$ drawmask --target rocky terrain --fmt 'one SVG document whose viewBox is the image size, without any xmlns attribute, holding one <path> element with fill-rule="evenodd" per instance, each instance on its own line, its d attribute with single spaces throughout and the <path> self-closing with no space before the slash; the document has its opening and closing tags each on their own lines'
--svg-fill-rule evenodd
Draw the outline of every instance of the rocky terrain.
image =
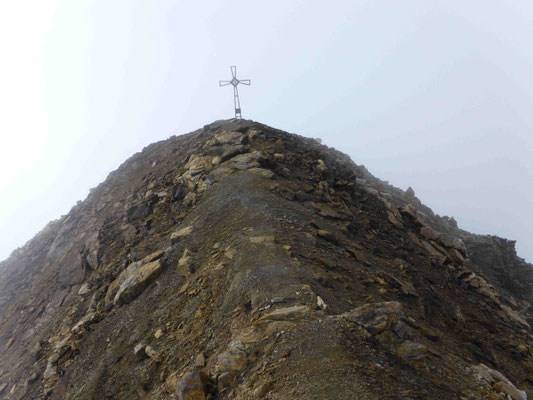
<svg viewBox="0 0 533 400">
<path fill-rule="evenodd" d="M 0 399 L 416 399 L 533 399 L 532 266 L 516 256 L 513 242 L 492 236 L 478 236 L 461 230 L 454 219 L 437 215 L 419 201 L 411 188 L 405 192 L 376 178 L 345 155 L 314 140 L 280 131 L 248 120 L 217 121 L 197 131 L 148 146 L 117 169 L 83 201 L 0 264 Z"/>
</svg>

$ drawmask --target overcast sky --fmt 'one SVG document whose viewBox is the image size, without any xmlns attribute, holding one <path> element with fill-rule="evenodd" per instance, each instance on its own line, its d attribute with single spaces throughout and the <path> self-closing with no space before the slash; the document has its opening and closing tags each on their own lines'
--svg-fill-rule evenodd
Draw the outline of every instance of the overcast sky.
<svg viewBox="0 0 533 400">
<path fill-rule="evenodd" d="M 99 0 L 21 0 L 0 2 L 0 260 L 32 237 L 50 221 L 60 217 L 127 158 L 149 144 L 176 134 L 187 133 L 213 121 L 233 117 L 232 87 L 218 88 L 218 80 L 231 78 L 229 65 L 238 65 L 238 77 L 252 79 L 252 85 L 241 89 L 243 117 L 306 136 L 323 138 L 324 143 L 349 154 L 357 164 L 363 164 L 375 175 L 402 189 L 412 186 L 418 197 L 440 215 L 454 216 L 462 228 L 481 234 L 495 234 L 518 241 L 518 254 L 533 263 L 533 3 L 529 0 L 460 1 L 456 0 L 430 1 L 257 1 Z"/>
</svg>

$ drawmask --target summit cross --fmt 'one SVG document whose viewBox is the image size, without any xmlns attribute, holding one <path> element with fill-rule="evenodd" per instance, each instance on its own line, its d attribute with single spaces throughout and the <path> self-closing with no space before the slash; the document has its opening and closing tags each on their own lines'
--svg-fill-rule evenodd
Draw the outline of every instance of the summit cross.
<svg viewBox="0 0 533 400">
<path fill-rule="evenodd" d="M 232 80 L 228 81 L 222 81 L 224 80 L 219 81 L 219 86 L 232 85 L 234 90 L 234 98 L 235 114 L 235 118 L 239 119 L 243 117 L 241 117 L 241 110 L 239 96 L 237 87 L 239 83 L 246 85 L 250 85 L 251 83 L 250 79 L 242 80 L 237 79 L 236 74 L 236 66 L 231 66 Z"/>
</svg>

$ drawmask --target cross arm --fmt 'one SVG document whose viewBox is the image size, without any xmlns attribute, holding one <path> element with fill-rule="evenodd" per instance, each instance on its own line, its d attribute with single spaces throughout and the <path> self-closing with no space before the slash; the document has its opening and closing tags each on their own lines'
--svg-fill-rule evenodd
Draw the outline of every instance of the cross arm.
<svg viewBox="0 0 533 400">
<path fill-rule="evenodd" d="M 228 81 L 221 81 L 223 80 L 219 81 L 219 86 L 225 86 L 230 84 L 232 82 Z"/>
<path fill-rule="evenodd" d="M 249 85 L 251 84 L 251 80 L 247 79 L 248 80 L 241 80 L 238 82 L 245 85 Z"/>
</svg>

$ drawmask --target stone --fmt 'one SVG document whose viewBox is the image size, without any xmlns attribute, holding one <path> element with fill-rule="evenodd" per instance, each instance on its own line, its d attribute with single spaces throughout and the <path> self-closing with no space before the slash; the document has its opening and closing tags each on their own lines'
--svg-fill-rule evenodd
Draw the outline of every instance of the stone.
<svg viewBox="0 0 533 400">
<path fill-rule="evenodd" d="M 425 345 L 408 340 L 406 340 L 397 348 L 396 352 L 400 357 L 406 361 L 419 361 L 425 358 L 427 354 L 428 350 Z"/>
<path fill-rule="evenodd" d="M 192 259 L 193 253 L 187 249 L 185 249 L 181 258 L 179 259 L 177 269 L 177 273 L 184 276 L 189 275 L 192 271 Z"/>
<path fill-rule="evenodd" d="M 217 359 L 217 366 L 220 372 L 238 372 L 242 370 L 246 367 L 248 360 L 248 355 L 244 348 L 243 343 L 239 340 L 233 340 L 229 345 L 227 350 L 219 355 Z"/>
<path fill-rule="evenodd" d="M 186 237 L 192 232 L 193 228 L 193 226 L 189 226 L 182 228 L 172 233 L 171 232 L 170 239 L 172 245 L 173 245 L 182 240 Z"/>
<path fill-rule="evenodd" d="M 272 235 L 268 236 L 260 236 L 250 237 L 249 240 L 251 243 L 256 244 L 274 244 L 275 240 L 275 237 Z"/>
<path fill-rule="evenodd" d="M 248 152 L 248 148 L 246 146 L 242 145 L 237 145 L 226 148 L 221 156 L 221 162 L 222 162 L 226 161 L 240 154 L 244 154 L 244 153 Z"/>
<path fill-rule="evenodd" d="M 253 167 L 248 170 L 249 172 L 267 179 L 271 179 L 275 176 L 274 172 L 268 169 L 263 168 Z"/>
<path fill-rule="evenodd" d="M 321 309 L 325 311 L 327 309 L 327 305 L 324 301 L 320 296 L 317 296 L 317 304 Z"/>
<path fill-rule="evenodd" d="M 444 254 L 440 251 L 431 243 L 424 240 L 421 240 L 420 242 L 423 248 L 429 253 L 431 257 L 437 261 L 440 265 L 444 264 L 447 258 L 447 254 Z"/>
<path fill-rule="evenodd" d="M 146 287 L 150 283 L 163 271 L 163 263 L 159 258 L 158 260 L 143 264 L 143 262 L 136 262 L 129 265 L 110 286 L 106 295 L 108 301 L 112 300 L 115 305 L 128 303 L 140 294 Z"/>
<path fill-rule="evenodd" d="M 150 205 L 146 203 L 142 203 L 140 204 L 132 207 L 128 210 L 127 214 L 128 222 L 133 222 L 147 217 L 152 213 L 152 209 Z"/>
<path fill-rule="evenodd" d="M 516 311 L 515 311 L 508 306 L 504 305 L 500 305 L 501 308 L 509 319 L 530 330 L 530 326 L 526 320 Z"/>
<path fill-rule="evenodd" d="M 160 328 L 156 330 L 154 334 L 154 337 L 157 339 L 161 338 L 164 334 L 164 329 L 162 328 Z"/>
<path fill-rule="evenodd" d="M 465 246 L 464 242 L 460 238 L 450 235 L 446 233 L 443 233 L 439 235 L 439 239 L 438 239 L 441 244 L 447 248 L 455 248 L 465 255 L 467 254 L 466 246 Z"/>
<path fill-rule="evenodd" d="M 181 380 L 177 384 L 176 390 L 177 400 L 206 400 L 207 376 L 200 371 L 196 370 L 195 371 L 185 374 Z"/>
<path fill-rule="evenodd" d="M 48 379 L 53 377 L 57 375 L 57 371 L 55 367 L 52 363 L 48 362 L 47 365 L 45 372 L 43 373 L 43 377 L 44 379 Z"/>
<path fill-rule="evenodd" d="M 78 292 L 78 295 L 82 296 L 89 293 L 91 289 L 91 287 L 89 283 L 84 283 L 80 288 Z"/>
<path fill-rule="evenodd" d="M 236 379 L 235 375 L 231 372 L 223 372 L 218 376 L 217 381 L 217 387 L 219 392 L 221 392 L 221 393 L 230 388 L 236 384 Z"/>
<path fill-rule="evenodd" d="M 417 212 L 414 206 L 410 204 L 406 204 L 398 208 L 400 213 L 404 216 L 410 217 L 412 219 L 417 220 L 418 218 Z"/>
<path fill-rule="evenodd" d="M 240 143 L 242 139 L 245 136 L 241 133 L 239 132 L 235 132 L 231 131 L 233 132 L 224 132 L 219 134 L 215 136 L 215 141 L 220 144 L 239 143 Z"/>
<path fill-rule="evenodd" d="M 455 248 L 450 248 L 447 250 L 448 256 L 449 254 L 450 259 L 460 266 L 465 265 L 466 261 L 466 260 L 462 253 Z"/>
<path fill-rule="evenodd" d="M 390 302 L 374 303 L 365 304 L 341 315 L 341 317 L 358 324 L 362 326 L 370 333 L 376 335 L 386 330 L 391 330 L 401 337 L 410 336 L 408 327 L 402 321 L 404 316 L 401 304 L 395 301 Z"/>
<path fill-rule="evenodd" d="M 147 357 L 146 349 L 146 345 L 142 343 L 138 343 L 134 348 L 134 353 L 135 357 L 139 362 Z"/>
<path fill-rule="evenodd" d="M 320 159 L 319 158 L 316 162 L 316 168 L 319 172 L 323 172 L 327 171 L 327 167 L 324 161 Z"/>
<path fill-rule="evenodd" d="M 158 357 L 159 353 L 152 347 L 149 345 L 145 347 L 145 353 L 148 357 L 153 359 Z"/>
<path fill-rule="evenodd" d="M 203 353 L 200 353 L 195 359 L 195 364 L 194 362 L 195 367 L 199 368 L 203 368 L 205 366 L 206 362 L 206 361 L 205 357 Z"/>
<path fill-rule="evenodd" d="M 267 321 L 265 320 L 277 321 L 290 320 L 294 321 L 301 320 L 310 320 L 313 316 L 311 309 L 308 306 L 300 305 L 290 307 L 277 309 L 261 317 L 258 321 Z"/>
<path fill-rule="evenodd" d="M 235 255 L 237 254 L 237 250 L 229 247 L 227 248 L 226 248 L 224 253 L 225 257 L 231 260 L 232 260 Z"/>
<path fill-rule="evenodd" d="M 425 239 L 430 240 L 434 240 L 438 239 L 440 234 L 438 232 L 431 228 L 426 226 L 424 226 L 420 229 L 420 233 Z"/>
<path fill-rule="evenodd" d="M 181 200 L 186 196 L 189 191 L 187 187 L 185 185 L 181 184 L 176 184 L 172 189 L 171 196 L 172 200 L 177 201 Z"/>
<path fill-rule="evenodd" d="M 338 240 L 336 236 L 331 232 L 327 230 L 319 229 L 317 231 L 317 236 L 321 238 L 334 244 L 338 244 Z"/>
<path fill-rule="evenodd" d="M 506 382 L 501 381 L 494 384 L 493 387 L 496 392 L 505 394 L 511 397 L 512 400 L 527 400 L 527 396 L 525 392 L 517 389 L 514 385 L 511 384 Z"/>
</svg>

